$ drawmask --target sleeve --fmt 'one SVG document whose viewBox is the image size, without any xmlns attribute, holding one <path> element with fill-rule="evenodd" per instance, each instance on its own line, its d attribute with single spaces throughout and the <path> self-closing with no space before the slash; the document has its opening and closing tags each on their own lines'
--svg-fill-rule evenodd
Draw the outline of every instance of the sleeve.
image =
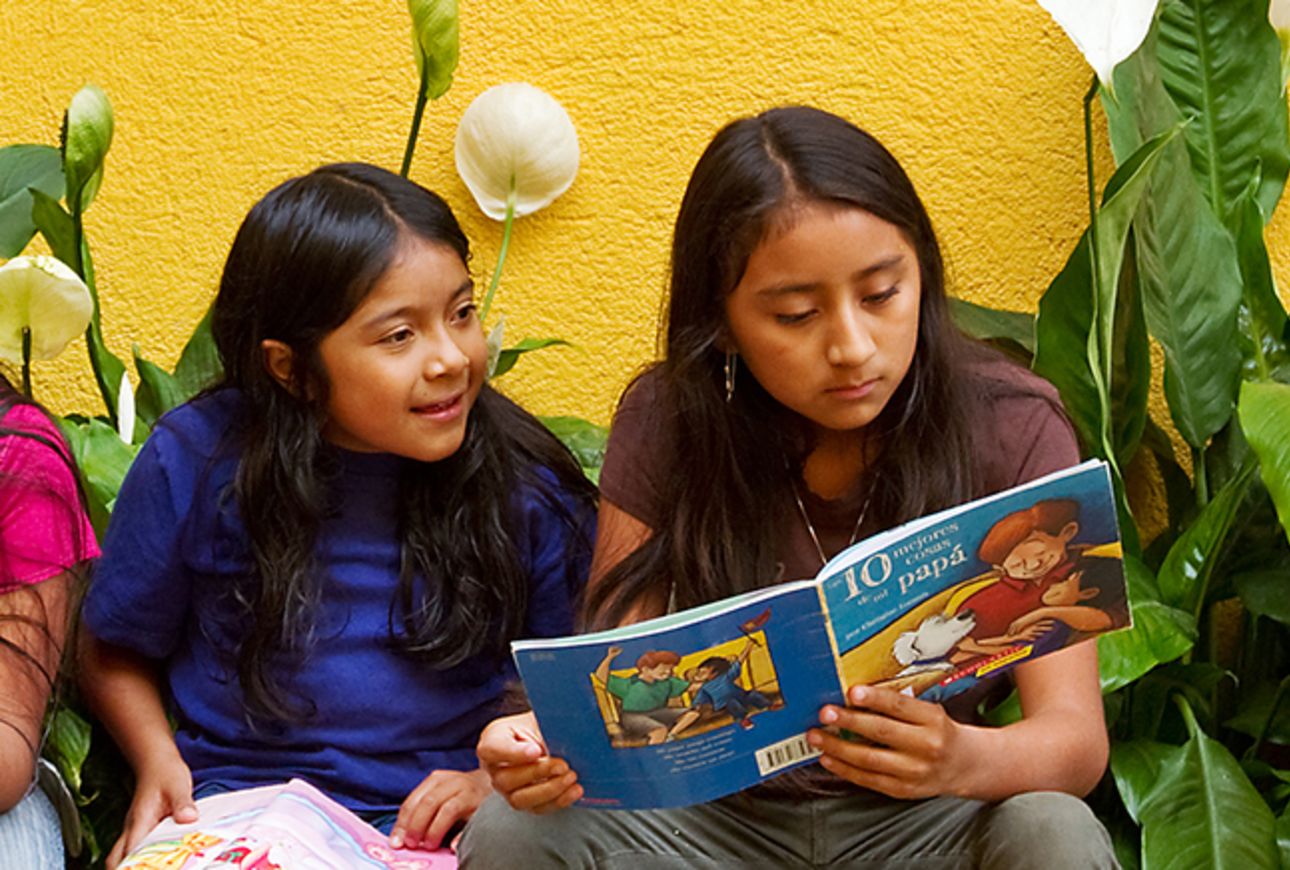
<svg viewBox="0 0 1290 870">
<path fill-rule="evenodd" d="M 180 443 L 166 428 L 157 427 L 138 454 L 121 487 L 103 544 L 103 555 L 95 571 L 82 611 L 85 623 L 95 638 L 158 659 L 167 658 L 178 646 L 187 618 L 191 593 L 190 576 L 183 563 L 180 545 L 187 513 L 184 496 L 174 482 L 178 469 L 199 467 L 197 458 L 184 456 Z"/>
<path fill-rule="evenodd" d="M 549 472 L 542 475 L 550 484 L 549 491 L 534 491 L 527 498 L 526 512 L 531 592 L 525 630 L 525 637 L 559 637 L 574 633 L 575 609 L 589 574 L 596 519 L 592 505 L 580 502 L 561 488 Z"/>
<path fill-rule="evenodd" d="M 54 576 L 98 555 L 97 542 L 82 505 L 70 454 L 54 425 L 37 410 L 18 407 L 5 416 L 5 426 L 33 435 L 11 434 L 0 444 L 0 592 L 17 586 L 36 583 Z"/>
<path fill-rule="evenodd" d="M 625 696 L 630 685 L 630 681 L 626 678 L 611 673 L 606 683 L 606 690 L 612 695 L 621 699 Z"/>
<path fill-rule="evenodd" d="M 615 415 L 607 445 L 599 483 L 601 496 L 651 528 L 658 528 L 667 512 L 662 507 L 662 488 L 659 482 L 662 471 L 666 466 L 666 419 L 660 411 L 658 376 L 648 372 L 628 388 Z"/>
<path fill-rule="evenodd" d="M 984 495 L 1010 488 L 1076 464 L 1081 460 L 1075 432 L 1062 407 L 1055 390 L 1046 382 L 1031 376 L 1038 388 L 996 398 L 985 418 L 990 425 L 977 435 L 982 461 Z"/>
</svg>

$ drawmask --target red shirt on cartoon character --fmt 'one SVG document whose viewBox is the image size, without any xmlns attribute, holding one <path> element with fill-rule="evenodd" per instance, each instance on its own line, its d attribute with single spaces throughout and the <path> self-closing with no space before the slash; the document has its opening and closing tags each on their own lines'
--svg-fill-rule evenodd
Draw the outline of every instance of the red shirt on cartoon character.
<svg viewBox="0 0 1290 870">
<path fill-rule="evenodd" d="M 1102 610 L 1078 603 L 1098 595 L 1097 588 L 1080 589 L 1079 547 L 1070 545 L 1078 530 L 1079 502 L 1067 499 L 1049 499 L 1006 516 L 993 526 L 978 548 L 978 558 L 992 566 L 999 579 L 968 597 L 958 611 L 971 610 L 975 615 L 975 628 L 958 646 L 959 654 L 990 655 L 1014 644 L 1034 641 L 1060 622 L 1078 631 L 1099 631 L 1110 627 L 1111 617 Z"/>
</svg>

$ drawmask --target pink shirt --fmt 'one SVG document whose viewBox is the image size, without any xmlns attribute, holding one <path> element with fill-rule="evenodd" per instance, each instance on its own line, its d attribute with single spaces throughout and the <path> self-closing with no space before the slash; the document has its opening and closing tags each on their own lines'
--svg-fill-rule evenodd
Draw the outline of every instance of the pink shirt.
<svg viewBox="0 0 1290 870">
<path fill-rule="evenodd" d="M 82 507 L 73 470 L 68 461 L 67 446 L 56 426 L 34 406 L 18 405 L 11 408 L 0 423 L 5 428 L 41 436 L 56 447 L 33 438 L 12 434 L 0 436 L 0 592 L 45 580 L 100 554 L 94 532 Z"/>
</svg>

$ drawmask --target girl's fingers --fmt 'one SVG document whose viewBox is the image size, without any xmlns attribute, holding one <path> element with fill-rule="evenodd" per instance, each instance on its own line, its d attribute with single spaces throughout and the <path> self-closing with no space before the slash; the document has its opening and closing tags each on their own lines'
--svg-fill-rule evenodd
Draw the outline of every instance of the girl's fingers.
<svg viewBox="0 0 1290 870">
<path fill-rule="evenodd" d="M 820 762 L 823 767 L 838 776 L 862 787 L 902 800 L 931 796 L 932 792 L 919 788 L 917 784 L 895 777 L 850 765 L 846 761 L 834 756 L 827 755 L 821 757 Z"/>
<path fill-rule="evenodd" d="M 912 749 L 920 746 L 925 736 L 924 727 L 883 714 L 847 708 L 827 707 L 821 711 L 820 722 L 830 730 L 844 729 L 876 744 L 896 749 Z"/>
<path fill-rule="evenodd" d="M 570 772 L 567 763 L 560 759 L 547 758 L 535 763 L 494 769 L 490 773 L 494 789 L 505 796 L 519 789 L 564 776 Z"/>
<path fill-rule="evenodd" d="M 503 794 L 513 808 L 541 814 L 569 806 L 581 796 L 583 790 L 576 782 L 576 774 L 570 771 L 564 775 Z"/>
<path fill-rule="evenodd" d="M 819 729 L 811 729 L 808 733 L 808 742 L 821 750 L 828 759 L 840 762 L 850 768 L 871 774 L 889 776 L 905 780 L 918 777 L 924 772 L 924 766 L 913 757 L 902 752 L 879 746 L 861 744 L 829 733 Z"/>
<path fill-rule="evenodd" d="M 848 703 L 853 707 L 859 707 L 906 722 L 918 724 L 930 722 L 943 712 L 941 707 L 889 689 L 858 685 L 851 687 L 847 695 Z"/>
</svg>

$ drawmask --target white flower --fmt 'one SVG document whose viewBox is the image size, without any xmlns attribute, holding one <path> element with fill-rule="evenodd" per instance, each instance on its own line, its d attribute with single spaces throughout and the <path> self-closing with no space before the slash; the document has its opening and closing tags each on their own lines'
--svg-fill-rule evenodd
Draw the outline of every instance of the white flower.
<svg viewBox="0 0 1290 870">
<path fill-rule="evenodd" d="M 1290 71 L 1290 0 L 1271 0 L 1268 14 L 1270 23 L 1276 32 L 1281 45 L 1282 67 L 1282 78 L 1284 83 Z"/>
<path fill-rule="evenodd" d="M 579 148 L 576 131 L 566 111 L 554 98 L 528 83 L 510 83 L 493 86 L 478 96 L 465 111 L 459 124 L 455 142 L 456 168 L 484 213 L 496 220 L 504 219 L 509 198 L 513 197 L 516 218 L 543 208 L 568 189 L 578 170 Z"/>
<path fill-rule="evenodd" d="M 118 393 L 117 414 L 117 428 L 119 437 L 127 445 L 132 444 L 136 413 L 134 392 L 127 372 L 123 371 L 121 377 Z"/>
<path fill-rule="evenodd" d="M 1137 50 L 1148 34 L 1157 6 L 1157 0 L 1039 0 L 1039 4 L 1050 13 L 1071 39 L 1105 86 L 1111 87 L 1113 69 Z"/>
<path fill-rule="evenodd" d="M 75 272 L 56 258 L 48 256 L 19 256 L 0 267 L 0 358 L 21 365 L 24 327 L 31 331 L 31 359 L 36 360 L 50 359 L 62 351 L 71 340 L 86 330 L 93 312 L 93 301 L 85 284 Z"/>
</svg>

